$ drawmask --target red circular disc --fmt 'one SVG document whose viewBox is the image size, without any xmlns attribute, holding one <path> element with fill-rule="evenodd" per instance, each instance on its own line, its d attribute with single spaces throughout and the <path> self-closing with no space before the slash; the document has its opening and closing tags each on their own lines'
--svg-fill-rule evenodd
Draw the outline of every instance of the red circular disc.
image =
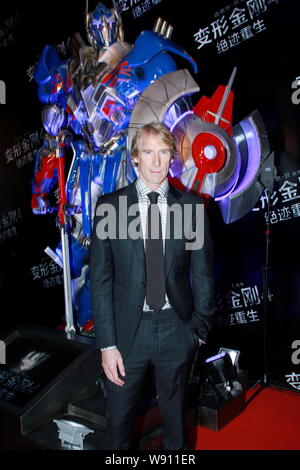
<svg viewBox="0 0 300 470">
<path fill-rule="evenodd" d="M 194 161 L 196 165 L 199 169 L 204 170 L 205 168 L 205 173 L 211 173 L 218 172 L 223 166 L 225 161 L 226 155 L 226 151 L 222 142 L 219 137 L 211 133 L 205 132 L 197 135 L 194 140 L 192 146 L 192 154 Z M 213 148 L 216 154 L 216 156 L 212 159 L 207 158 L 205 154 L 205 148 L 209 146 Z"/>
</svg>

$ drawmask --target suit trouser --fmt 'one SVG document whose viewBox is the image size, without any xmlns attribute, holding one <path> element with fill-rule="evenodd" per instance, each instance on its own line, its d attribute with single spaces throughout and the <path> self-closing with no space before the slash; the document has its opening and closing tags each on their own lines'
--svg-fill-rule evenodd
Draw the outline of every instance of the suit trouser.
<svg viewBox="0 0 300 470">
<path fill-rule="evenodd" d="M 119 387 L 106 378 L 107 404 L 106 408 L 107 418 L 105 449 L 126 450 L 130 447 L 131 437 L 136 416 L 136 410 L 146 372 L 149 365 L 153 365 L 159 404 L 163 422 L 163 444 L 165 449 L 183 449 L 186 444 L 186 412 L 188 380 L 194 354 L 197 347 L 197 341 L 193 336 L 188 323 L 184 323 L 173 308 L 151 312 L 144 312 L 131 349 L 127 357 L 123 358 L 125 370 L 125 385 Z"/>
</svg>

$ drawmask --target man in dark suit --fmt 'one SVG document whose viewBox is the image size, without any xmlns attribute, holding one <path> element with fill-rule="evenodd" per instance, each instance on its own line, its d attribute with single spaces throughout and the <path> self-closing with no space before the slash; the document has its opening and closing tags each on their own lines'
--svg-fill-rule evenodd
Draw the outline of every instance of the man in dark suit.
<svg viewBox="0 0 300 470">
<path fill-rule="evenodd" d="M 132 143 L 131 154 L 134 162 L 138 167 L 139 177 L 135 182 L 120 190 L 100 197 L 96 207 L 91 254 L 91 292 L 97 344 L 101 348 L 102 364 L 107 380 L 107 408 L 106 449 L 125 450 L 130 447 L 130 438 L 136 414 L 136 406 L 148 365 L 153 364 L 158 399 L 163 421 L 163 444 L 165 449 L 184 449 L 186 445 L 185 417 L 188 379 L 193 358 L 197 348 L 206 342 L 208 333 L 211 328 L 215 310 L 212 245 L 207 218 L 201 198 L 169 185 L 167 177 L 170 164 L 176 152 L 175 138 L 162 123 L 152 123 L 139 129 Z"/>
</svg>

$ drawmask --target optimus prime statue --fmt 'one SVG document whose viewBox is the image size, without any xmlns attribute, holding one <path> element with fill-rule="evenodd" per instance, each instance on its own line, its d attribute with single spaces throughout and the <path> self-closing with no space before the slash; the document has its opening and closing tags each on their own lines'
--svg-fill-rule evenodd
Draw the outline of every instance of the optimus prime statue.
<svg viewBox="0 0 300 470">
<path fill-rule="evenodd" d="M 75 329 L 72 319 L 74 309 L 77 324 L 82 334 L 93 335 L 93 325 L 89 294 L 89 280 L 88 257 L 94 209 L 98 196 L 123 187 L 136 179 L 138 170 L 133 166 L 129 152 L 132 137 L 139 126 L 156 120 L 163 121 L 176 136 L 179 152 L 170 169 L 169 183 L 202 196 L 212 197 L 219 202 L 224 221 L 230 223 L 240 218 L 253 208 L 264 188 L 272 184 L 273 156 L 270 152 L 268 138 L 263 123 L 257 110 L 233 127 L 232 122 L 233 94 L 232 89 L 235 68 L 226 87 L 221 84 L 211 98 L 203 96 L 194 107 L 190 96 L 200 91 L 199 87 L 187 69 L 178 70 L 174 58 L 180 55 L 197 72 L 197 64 L 184 50 L 170 39 L 173 28 L 158 18 L 153 31 L 143 31 L 132 46 L 124 41 L 121 17 L 116 8 L 109 9 L 100 3 L 93 12 L 86 12 L 86 28 L 89 45 L 86 45 L 78 33 L 73 41 L 73 57 L 65 62 L 60 59 L 54 47 L 45 45 L 35 74 L 39 98 L 43 104 L 42 119 L 46 134 L 43 146 L 37 153 L 34 173 L 32 207 L 33 213 L 42 214 L 53 211 L 46 197 L 58 182 L 59 189 L 59 204 L 58 219 L 62 234 L 61 244 L 53 252 L 49 247 L 45 251 L 64 269 L 64 286 L 66 307 L 67 331 Z M 64 179 L 64 163 L 65 147 L 71 144 L 73 156 L 66 183 Z"/>
</svg>

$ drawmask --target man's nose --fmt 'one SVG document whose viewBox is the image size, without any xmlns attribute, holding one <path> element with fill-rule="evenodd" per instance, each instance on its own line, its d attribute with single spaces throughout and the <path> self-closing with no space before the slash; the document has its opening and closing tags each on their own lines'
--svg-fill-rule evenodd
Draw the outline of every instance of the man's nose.
<svg viewBox="0 0 300 470">
<path fill-rule="evenodd" d="M 154 165 L 159 166 L 160 166 L 161 160 L 159 153 L 160 152 L 155 152 L 154 157 Z"/>
</svg>

